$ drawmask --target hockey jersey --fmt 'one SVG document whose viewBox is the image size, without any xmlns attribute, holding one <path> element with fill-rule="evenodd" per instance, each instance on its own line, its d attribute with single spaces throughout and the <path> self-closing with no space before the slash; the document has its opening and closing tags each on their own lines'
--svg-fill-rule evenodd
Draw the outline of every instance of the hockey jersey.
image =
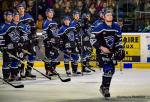
<svg viewBox="0 0 150 102">
<path fill-rule="evenodd" d="M 21 23 L 25 24 L 26 28 L 26 31 L 28 31 L 29 36 L 30 40 L 33 36 L 37 36 L 35 35 L 36 33 L 36 28 L 34 20 L 32 17 L 29 13 L 25 13 L 25 15 L 20 17 L 20 23 Z"/>
<path fill-rule="evenodd" d="M 14 48 L 16 44 L 20 42 L 20 40 L 24 40 L 21 42 L 28 40 L 28 33 L 26 31 L 25 25 L 21 24 L 15 25 L 17 24 L 11 23 L 3 23 L 0 30 L 0 35 L 3 36 L 5 42 L 5 46 L 9 49 L 13 49 Z"/>
<path fill-rule="evenodd" d="M 103 46 L 107 48 L 112 52 L 113 52 L 118 49 L 121 48 L 122 48 L 122 38 L 121 34 L 122 34 L 121 30 L 118 24 L 114 22 L 113 21 L 112 26 L 108 26 L 107 24 L 103 22 L 103 23 L 94 28 L 91 33 L 95 34 L 97 42 L 96 40 L 96 43 L 93 45 L 97 48 L 100 48 L 98 47 Z"/>
<path fill-rule="evenodd" d="M 93 29 L 102 23 L 102 21 L 103 20 L 99 19 L 95 21 L 91 26 L 92 30 Z"/>
<path fill-rule="evenodd" d="M 55 21 L 51 19 L 52 20 L 46 19 L 43 24 L 43 30 L 42 34 L 44 38 L 44 43 L 46 47 L 50 46 L 54 46 L 55 45 L 59 46 L 59 42 L 60 44 L 59 40 L 58 35 L 57 37 L 58 29 L 58 23 Z"/>
<path fill-rule="evenodd" d="M 59 30 L 58 32 L 58 36 L 60 36 L 63 41 L 64 47 L 67 48 L 75 48 L 76 44 L 75 40 L 75 36 L 74 32 L 73 32 L 75 28 L 71 26 L 62 25 Z"/>
</svg>

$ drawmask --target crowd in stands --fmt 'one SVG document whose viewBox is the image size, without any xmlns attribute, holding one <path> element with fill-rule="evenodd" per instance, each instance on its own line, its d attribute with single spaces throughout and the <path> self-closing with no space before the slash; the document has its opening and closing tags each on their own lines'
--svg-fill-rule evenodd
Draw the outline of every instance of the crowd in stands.
<svg viewBox="0 0 150 102">
<path fill-rule="evenodd" d="M 110 7 L 114 9 L 115 12 L 116 10 L 116 1 L 118 0 L 114 0 L 115 2 L 107 2 L 107 0 L 0 0 L 0 22 L 4 21 L 3 20 L 3 12 L 7 10 L 11 10 L 13 11 L 16 9 L 16 5 L 20 3 L 24 4 L 24 5 L 26 8 L 26 12 L 30 13 L 33 17 L 34 18 L 37 25 L 37 28 L 40 29 L 42 28 L 42 23 L 45 18 L 45 10 L 48 8 L 54 8 L 55 12 L 55 19 L 60 25 L 61 23 L 61 19 L 62 19 L 64 15 L 68 15 L 72 16 L 72 11 L 76 9 L 80 11 L 81 11 L 81 13 L 85 12 L 89 12 L 90 13 L 92 18 L 92 22 L 96 20 L 98 17 L 98 12 L 102 10 L 102 9 L 106 7 Z M 124 15 L 123 14 L 121 11 L 119 17 L 120 24 L 121 22 L 125 22 L 122 19 Z M 126 28 L 125 27 L 125 32 L 127 31 Z M 130 28 L 132 27 L 128 27 L 127 28 L 127 29 Z M 134 26 L 134 23 L 133 25 L 130 26 Z M 134 28 L 130 29 L 132 30 Z M 142 29 L 140 28 L 139 28 L 140 30 Z M 116 17 L 115 18 L 116 20 Z"/>
</svg>

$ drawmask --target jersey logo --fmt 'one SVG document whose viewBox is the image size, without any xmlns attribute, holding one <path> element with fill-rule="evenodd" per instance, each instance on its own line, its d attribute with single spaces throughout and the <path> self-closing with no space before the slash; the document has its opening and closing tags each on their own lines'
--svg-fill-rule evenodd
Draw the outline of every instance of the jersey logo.
<svg viewBox="0 0 150 102">
<path fill-rule="evenodd" d="M 75 39 L 74 32 L 72 31 L 67 34 L 68 38 L 70 41 L 74 41 Z"/>
<path fill-rule="evenodd" d="M 110 48 L 112 49 L 114 44 L 114 36 L 106 36 L 108 37 L 104 37 L 105 41 L 106 41 L 106 45 Z"/>
<path fill-rule="evenodd" d="M 31 30 L 31 28 L 29 24 L 25 24 L 26 26 L 25 31 L 30 32 Z"/>
<path fill-rule="evenodd" d="M 94 42 L 95 44 L 97 40 L 95 39 L 90 39 L 91 46 L 92 45 L 94 45 Z"/>
<path fill-rule="evenodd" d="M 10 39 L 14 42 L 19 42 L 20 38 L 20 34 L 19 33 L 16 29 L 14 30 L 8 34 L 10 37 Z"/>
</svg>

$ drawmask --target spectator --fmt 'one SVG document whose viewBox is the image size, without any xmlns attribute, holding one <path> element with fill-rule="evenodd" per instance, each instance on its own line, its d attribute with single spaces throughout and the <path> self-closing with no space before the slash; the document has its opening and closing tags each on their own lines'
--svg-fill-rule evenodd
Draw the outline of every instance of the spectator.
<svg viewBox="0 0 150 102">
<path fill-rule="evenodd" d="M 72 14 L 71 13 L 72 11 L 70 7 L 65 7 L 64 12 L 65 15 L 71 16 Z"/>
<path fill-rule="evenodd" d="M 103 8 L 107 8 L 107 3 L 105 1 L 103 4 Z"/>
<path fill-rule="evenodd" d="M 22 0 L 14 0 L 13 5 L 13 6 L 16 10 L 17 5 L 22 2 L 20 1 Z"/>
<path fill-rule="evenodd" d="M 8 8 L 8 1 L 4 0 L 2 2 L 2 11 L 4 11 L 8 10 L 9 6 Z"/>
<path fill-rule="evenodd" d="M 27 3 L 27 10 L 25 10 L 31 14 L 33 6 L 33 0 L 28 0 Z"/>
<path fill-rule="evenodd" d="M 96 11 L 95 5 L 96 4 L 92 3 L 89 8 L 89 12 L 93 15 L 94 15 Z"/>
<path fill-rule="evenodd" d="M 36 24 L 38 30 L 41 31 L 42 30 L 43 18 L 42 14 L 38 14 L 38 18 Z"/>
<path fill-rule="evenodd" d="M 37 15 L 36 4 L 35 0 L 28 0 L 27 3 L 27 7 L 26 12 L 28 12 L 32 17 L 33 15 L 33 17 L 36 22 L 37 18 Z"/>
<path fill-rule="evenodd" d="M 77 5 L 76 9 L 80 11 L 80 13 L 81 11 L 82 13 L 83 5 L 82 1 L 78 0 L 80 1 L 77 1 L 77 3 L 76 7 Z"/>
<path fill-rule="evenodd" d="M 64 8 L 66 4 L 68 1 L 69 0 L 60 0 L 59 3 L 59 5 L 62 7 L 60 8 Z"/>
<path fill-rule="evenodd" d="M 57 21 L 59 25 L 61 23 L 61 19 L 59 18 L 62 18 L 64 14 L 63 9 L 61 9 L 61 7 L 57 1 L 54 6 L 55 16 L 55 18 L 54 16 L 56 23 Z"/>
<path fill-rule="evenodd" d="M 96 4 L 92 3 L 89 8 L 89 11 L 91 15 L 91 20 L 93 23 L 93 20 L 97 19 L 95 18 L 96 16 L 96 10 L 95 5 Z"/>
<path fill-rule="evenodd" d="M 47 0 L 40 0 L 38 4 L 38 14 L 42 14 L 43 17 L 45 17 L 45 12 L 48 7 L 48 5 L 46 1 Z"/>
<path fill-rule="evenodd" d="M 65 5 L 65 7 L 71 7 L 71 2 L 69 1 L 67 1 Z"/>
<path fill-rule="evenodd" d="M 102 0 L 97 0 L 96 7 L 97 12 L 101 11 L 103 8 L 103 4 Z"/>
<path fill-rule="evenodd" d="M 47 0 L 47 3 L 49 8 L 53 8 L 55 3 L 56 3 L 56 0 Z"/>
</svg>

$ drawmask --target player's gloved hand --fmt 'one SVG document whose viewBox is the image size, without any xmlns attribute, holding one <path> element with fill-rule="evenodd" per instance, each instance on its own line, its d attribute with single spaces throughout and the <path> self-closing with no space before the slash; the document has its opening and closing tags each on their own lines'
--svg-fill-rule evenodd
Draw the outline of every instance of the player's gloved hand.
<svg viewBox="0 0 150 102">
<path fill-rule="evenodd" d="M 69 49 L 66 50 L 67 54 L 71 54 L 73 52 Z"/>
<path fill-rule="evenodd" d="M 23 43 L 20 43 L 20 41 L 17 45 L 18 48 L 21 49 L 23 48 Z"/>
<path fill-rule="evenodd" d="M 9 43 L 7 46 L 7 49 L 14 49 L 14 44 L 13 43 Z"/>
<path fill-rule="evenodd" d="M 120 50 L 115 51 L 114 58 L 115 56 L 115 59 L 120 61 L 121 60 L 125 57 L 125 51 L 122 49 L 118 49 Z"/>
<path fill-rule="evenodd" d="M 107 54 L 111 53 L 109 49 L 105 47 L 101 46 L 99 49 L 105 54 Z"/>
<path fill-rule="evenodd" d="M 31 40 L 30 39 L 30 43 L 35 44 L 33 45 L 38 46 L 39 42 L 38 40 L 40 39 L 36 38 Z"/>
</svg>

